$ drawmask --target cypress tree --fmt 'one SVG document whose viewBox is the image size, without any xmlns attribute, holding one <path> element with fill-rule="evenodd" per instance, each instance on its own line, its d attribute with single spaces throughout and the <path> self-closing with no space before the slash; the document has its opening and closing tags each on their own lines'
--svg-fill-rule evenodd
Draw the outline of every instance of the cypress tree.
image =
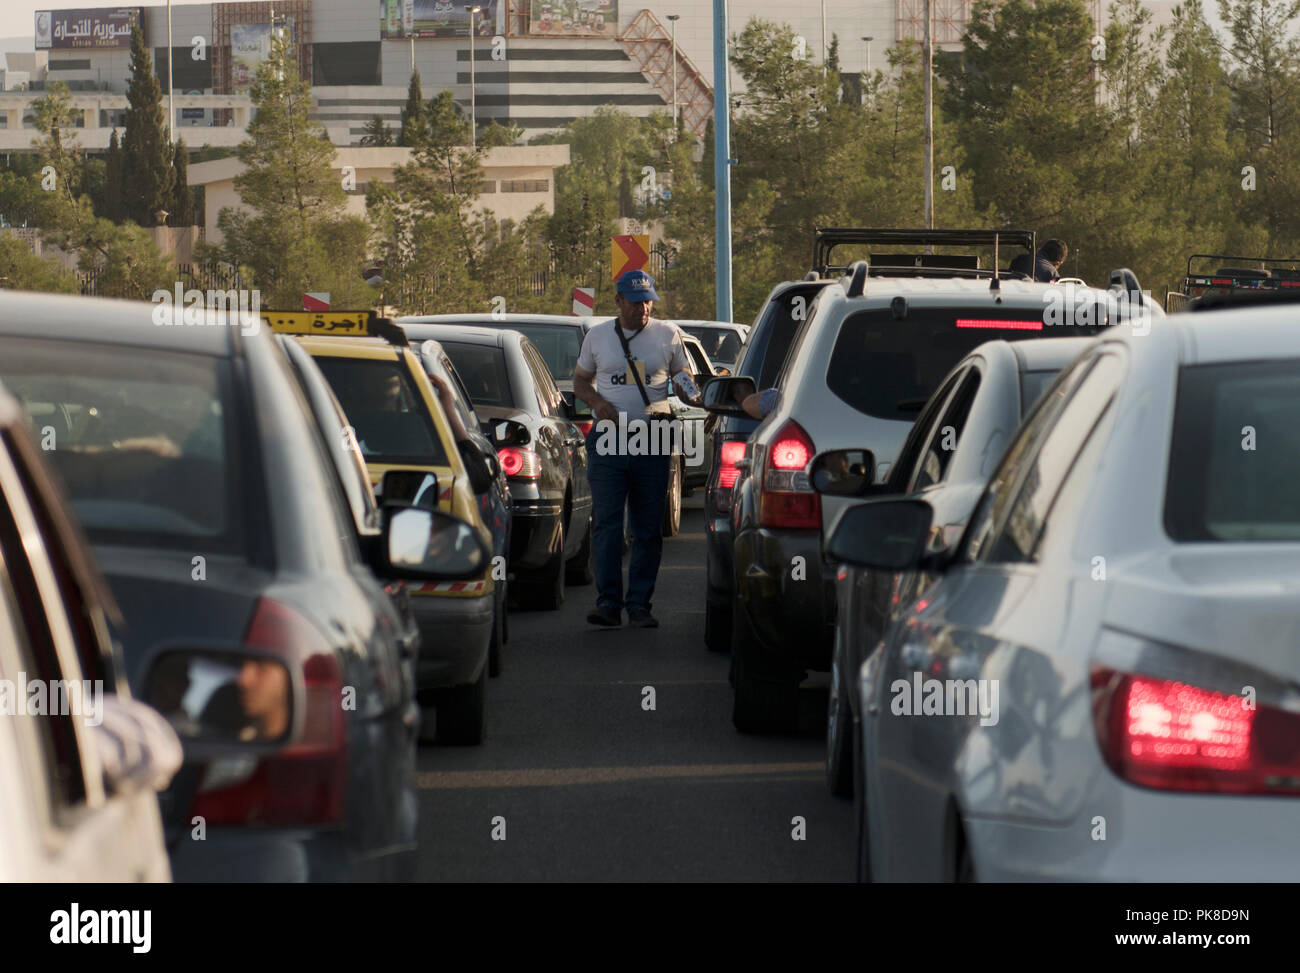
<svg viewBox="0 0 1300 973">
<path fill-rule="evenodd" d="M 155 211 L 167 208 L 172 203 L 173 170 L 160 87 L 141 31 L 138 27 L 133 30 L 130 62 L 131 78 L 127 92 L 126 130 L 122 145 L 123 180 L 125 215 L 142 226 L 156 225 Z"/>
<path fill-rule="evenodd" d="M 104 217 L 115 223 L 121 222 L 124 217 L 122 192 L 123 162 L 121 143 L 114 127 L 111 135 L 105 162 Z"/>
<path fill-rule="evenodd" d="M 408 147 L 415 147 L 428 136 L 429 130 L 428 113 L 423 100 L 420 77 L 417 69 L 412 73 L 408 89 L 408 98 L 401 115 L 401 127 L 397 145 Z"/>
<path fill-rule="evenodd" d="M 168 223 L 173 226 L 191 226 L 194 222 L 194 193 L 188 182 L 188 151 L 182 138 L 175 145 L 173 152 L 173 183 L 172 202 L 167 208 L 170 212 Z"/>
</svg>

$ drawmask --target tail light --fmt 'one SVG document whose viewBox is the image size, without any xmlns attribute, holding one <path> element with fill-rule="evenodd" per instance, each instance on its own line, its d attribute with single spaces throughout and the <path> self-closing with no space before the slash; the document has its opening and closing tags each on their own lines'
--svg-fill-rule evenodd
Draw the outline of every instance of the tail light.
<svg viewBox="0 0 1300 973">
<path fill-rule="evenodd" d="M 339 823 L 344 819 L 348 771 L 341 670 L 331 646 L 310 622 L 283 604 L 264 597 L 258 601 L 243 641 L 247 647 L 283 658 L 292 668 L 300 666 L 304 676 L 305 700 L 299 737 L 272 756 L 260 758 L 251 755 L 215 760 L 206 768 L 190 813 L 204 818 L 208 825 L 263 826 L 296 826 Z"/>
<path fill-rule="evenodd" d="M 520 480 L 537 480 L 540 476 L 540 459 L 537 453 L 531 450 L 514 447 L 505 447 L 498 450 L 498 456 L 502 469 L 508 478 Z"/>
<path fill-rule="evenodd" d="M 1107 763 L 1119 777 L 1141 786 L 1169 790 L 1265 794 L 1300 793 L 1300 715 L 1241 696 L 1203 688 L 1183 682 L 1097 667 L 1092 677 L 1094 718 L 1099 744 Z"/>
<path fill-rule="evenodd" d="M 574 424 L 579 430 L 585 438 L 590 432 L 594 424 L 594 419 L 587 419 L 585 420 L 575 420 Z"/>
<path fill-rule="evenodd" d="M 815 452 L 811 438 L 795 421 L 789 420 L 776 434 L 771 445 L 763 450 L 763 469 L 759 509 L 759 526 L 779 528 L 821 528 L 820 496 L 813 491 L 806 469 Z"/>
<path fill-rule="evenodd" d="M 730 510 L 732 498 L 732 490 L 739 477 L 740 471 L 737 464 L 744 456 L 746 445 L 745 440 L 729 440 L 720 442 L 715 468 L 716 482 L 714 495 L 716 509 L 724 514 Z"/>
</svg>

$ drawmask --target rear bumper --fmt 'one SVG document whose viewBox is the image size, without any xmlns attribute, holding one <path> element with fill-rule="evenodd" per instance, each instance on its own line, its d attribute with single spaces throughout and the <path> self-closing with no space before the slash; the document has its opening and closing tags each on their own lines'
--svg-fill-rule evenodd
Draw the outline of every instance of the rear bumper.
<svg viewBox="0 0 1300 973">
<path fill-rule="evenodd" d="M 421 644 L 416 664 L 416 686 L 420 691 L 469 684 L 476 681 L 487 662 L 492 630 L 495 598 L 492 589 L 480 595 L 459 597 L 413 594 L 411 601 L 413 613 L 421 635 Z"/>
<path fill-rule="evenodd" d="M 735 594 L 745 610 L 754 633 L 773 662 L 824 672 L 830 669 L 835 617 L 835 592 L 833 575 L 823 571 L 820 530 L 786 530 L 754 529 L 740 532 L 735 538 L 733 555 Z"/>
<path fill-rule="evenodd" d="M 512 523 L 509 562 L 510 571 L 518 580 L 526 582 L 542 571 L 551 560 L 559 544 L 562 512 L 562 505 L 539 501 L 516 501 Z"/>
</svg>

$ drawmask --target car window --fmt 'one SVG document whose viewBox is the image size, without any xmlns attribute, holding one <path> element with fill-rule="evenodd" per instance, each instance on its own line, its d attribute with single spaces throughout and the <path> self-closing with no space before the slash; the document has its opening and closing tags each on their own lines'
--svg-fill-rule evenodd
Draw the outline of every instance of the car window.
<svg viewBox="0 0 1300 973">
<path fill-rule="evenodd" d="M 1024 371 L 1020 373 L 1020 411 L 1022 416 L 1028 415 L 1043 393 L 1048 388 L 1059 373 L 1055 368 L 1047 370 Z"/>
<path fill-rule="evenodd" d="M 205 549 L 240 554 L 250 548 L 243 527 L 244 496 L 252 493 L 243 477 L 228 361 L 209 356 L 102 345 L 79 344 L 75 357 L 53 342 L 10 340 L 0 361 L 0 379 L 21 402 L 29 418 L 33 434 L 64 483 L 73 510 L 92 542 L 191 549 L 199 542 Z"/>
<path fill-rule="evenodd" d="M 448 458 L 425 405 L 405 364 L 394 360 L 368 359 L 321 356 L 315 359 L 354 429 L 362 454 L 368 463 L 447 466 Z"/>
<path fill-rule="evenodd" d="M 1291 360 L 1186 366 L 1180 369 L 1165 493 L 1164 526 L 1170 538 L 1179 543 L 1295 541 L 1300 538 L 1300 495 L 1293 486 L 1300 481 L 1300 360 Z"/>
<path fill-rule="evenodd" d="M 4 678 L 34 680 L 46 687 L 65 685 L 74 679 L 79 687 L 84 676 L 75 659 L 62 660 L 58 651 L 53 620 L 67 615 L 56 594 L 38 579 L 51 570 L 46 549 L 55 541 L 42 535 L 37 525 L 29 520 L 20 526 L 19 516 L 30 517 L 31 512 L 6 449 L 0 452 L 0 593 L 20 641 L 16 647 L 21 671 L 2 674 Z M 75 723 L 70 705 L 48 706 L 46 715 L 34 720 L 45 757 L 47 791 L 52 795 L 55 813 L 61 817 L 87 801 L 87 790 Z"/>
<path fill-rule="evenodd" d="M 683 343 L 691 358 L 693 374 L 713 375 L 713 367 L 700 345 L 693 341 L 684 341 Z"/>
<path fill-rule="evenodd" d="M 449 361 L 445 353 L 432 357 L 419 356 L 423 365 L 441 381 L 447 384 L 451 390 L 454 409 L 467 430 L 474 430 L 479 426 L 472 414 L 472 409 L 466 402 L 461 384 L 454 374 Z"/>
<path fill-rule="evenodd" d="M 1041 310 L 1000 308 L 992 319 L 988 310 L 915 308 L 902 320 L 895 319 L 892 309 L 882 308 L 847 314 L 840 326 L 826 375 L 827 385 L 836 396 L 861 413 L 878 418 L 912 421 L 917 402 L 927 400 L 947 372 L 975 347 L 987 341 L 1051 337 L 1075 337 L 1096 332 L 1104 325 L 1044 327 Z"/>
<path fill-rule="evenodd" d="M 476 407 L 514 407 L 513 399 L 507 375 L 504 350 L 498 346 L 442 341 L 443 347 L 455 365 Z"/>
<path fill-rule="evenodd" d="M 922 451 L 934 430 L 948 400 L 965 373 L 961 371 L 953 375 L 929 401 L 911 428 L 897 459 L 891 467 L 889 482 L 893 485 L 895 492 L 905 492 L 916 476 Z"/>
<path fill-rule="evenodd" d="M 961 376 L 957 389 L 932 429 L 929 439 L 916 466 L 909 492 L 920 491 L 940 482 L 944 479 L 978 392 L 982 376 L 978 369 L 972 366 Z"/>
<path fill-rule="evenodd" d="M 712 362 L 719 363 L 734 363 L 740 352 L 742 344 L 741 339 L 734 330 L 723 328 L 711 328 L 700 326 L 682 326 L 682 330 L 698 339 Z"/>
<path fill-rule="evenodd" d="M 1030 562 L 1036 560 L 1036 551 L 1053 503 L 1089 439 L 1113 401 L 1123 376 L 1123 363 L 1116 354 L 1104 354 L 1099 356 L 1046 431 L 1033 458 L 1026 467 L 1004 521 L 990 541 L 987 560 L 997 562 Z"/>
<path fill-rule="evenodd" d="M 557 381 L 571 381 L 576 368 L 584 336 L 582 326 L 576 322 L 572 325 L 529 322 L 507 321 L 498 326 L 523 333 L 536 348 L 548 373 Z M 475 326 L 482 326 L 482 322 L 475 322 Z"/>
<path fill-rule="evenodd" d="M 1027 416 L 1000 461 L 971 517 L 962 543 L 963 555 L 967 560 L 976 560 L 983 554 L 995 526 L 1000 523 L 1013 494 L 1013 488 L 1020 474 L 1022 463 L 1033 454 L 1037 442 L 1050 426 L 1062 406 L 1095 359 L 1090 356 L 1078 359 L 1065 369 L 1039 400 L 1033 411 Z"/>
<path fill-rule="evenodd" d="M 759 389 L 773 387 L 794 341 L 809 319 L 811 303 L 820 291 L 822 286 L 808 287 L 793 287 L 780 293 L 767 306 L 765 311 L 756 322 L 752 340 L 746 344 L 744 357 L 738 369 L 739 374 L 754 378 Z"/>
<path fill-rule="evenodd" d="M 524 351 L 525 358 L 533 375 L 538 402 L 543 414 L 555 418 L 562 416 L 562 411 L 559 405 L 560 399 L 559 393 L 543 360 L 531 343 L 526 341 L 520 344 Z"/>
</svg>

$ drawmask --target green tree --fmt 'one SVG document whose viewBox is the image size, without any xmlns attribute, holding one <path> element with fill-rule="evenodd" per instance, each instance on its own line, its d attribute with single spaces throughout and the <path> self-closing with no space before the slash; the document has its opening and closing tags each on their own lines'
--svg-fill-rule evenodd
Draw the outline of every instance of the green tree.
<svg viewBox="0 0 1300 973">
<path fill-rule="evenodd" d="M 123 179 L 123 155 L 120 141 L 115 127 L 111 134 L 105 162 L 105 187 L 103 216 L 114 222 L 119 222 L 125 218 L 122 183 Z"/>
<path fill-rule="evenodd" d="M 123 144 L 123 180 L 126 215 L 143 227 L 157 225 L 156 212 L 168 208 L 172 199 L 173 183 L 172 154 L 158 80 L 154 75 L 151 55 L 145 44 L 142 31 L 138 27 L 133 30 L 130 60 L 131 79 L 127 89 L 127 106 Z"/>
<path fill-rule="evenodd" d="M 194 224 L 195 201 L 193 189 L 188 182 L 188 160 L 189 154 L 183 138 L 175 144 L 173 155 L 173 189 L 170 204 L 166 207 L 170 212 L 168 224 L 172 226 L 190 226 Z"/>
<path fill-rule="evenodd" d="M 74 274 L 67 270 L 55 259 L 35 255 L 22 238 L 12 235 L 0 235 L 0 288 L 6 289 L 66 293 L 79 293 L 78 282 Z"/>
<path fill-rule="evenodd" d="M 372 117 L 365 127 L 363 136 L 360 141 L 361 146 L 386 147 L 395 145 L 395 138 L 392 131 L 384 120 L 377 115 Z"/>
<path fill-rule="evenodd" d="M 298 308 L 304 291 L 329 290 L 335 303 L 341 303 L 341 295 L 359 293 L 360 271 L 365 260 L 364 237 L 357 232 L 357 219 L 344 217 L 345 194 L 339 173 L 333 169 L 335 150 L 321 125 L 310 122 L 311 88 L 299 77 L 296 60 L 288 40 L 277 35 L 272 41 L 271 55 L 260 67 L 249 94 L 257 112 L 236 152 L 245 169 L 233 181 L 244 208 L 222 210 L 217 221 L 224 241 L 215 254 L 204 250 L 199 259 L 215 257 L 248 269 L 262 293 L 263 307 Z"/>
<path fill-rule="evenodd" d="M 413 71 L 408 88 L 408 98 L 401 114 L 401 127 L 397 145 L 407 147 L 416 147 L 429 133 L 429 120 L 422 92 L 419 71 Z"/>
</svg>

